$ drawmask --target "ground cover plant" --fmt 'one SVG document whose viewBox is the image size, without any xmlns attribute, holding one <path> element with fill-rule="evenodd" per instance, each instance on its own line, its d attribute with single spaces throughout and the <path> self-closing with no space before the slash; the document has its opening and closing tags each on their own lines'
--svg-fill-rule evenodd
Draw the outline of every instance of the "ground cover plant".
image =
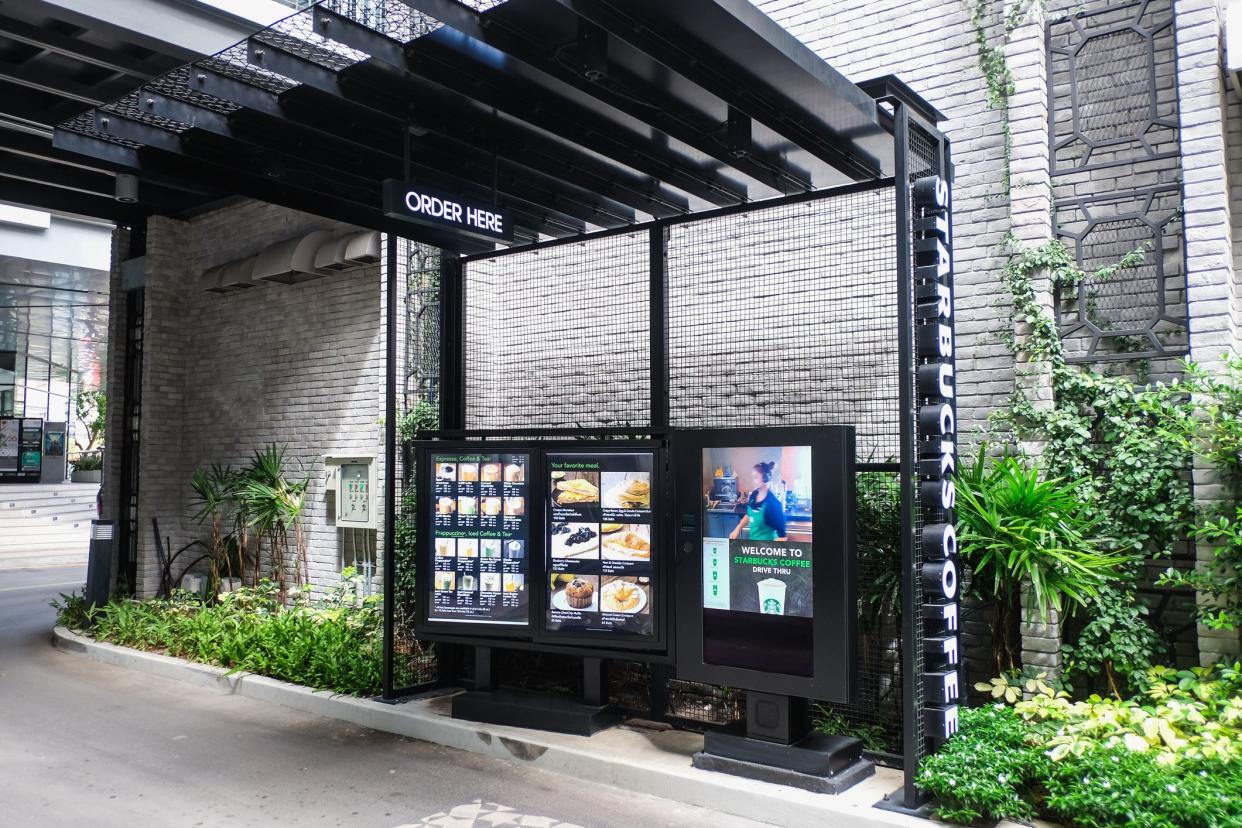
<svg viewBox="0 0 1242 828">
<path fill-rule="evenodd" d="M 382 664 L 382 595 L 359 597 L 357 574 L 347 568 L 340 584 L 322 600 L 312 601 L 305 589 L 286 605 L 279 600 L 279 586 L 270 581 L 222 595 L 211 604 L 180 590 L 167 600 L 119 599 L 90 610 L 79 595 L 64 596 L 52 605 L 58 609 L 58 623 L 83 632 L 100 641 L 157 652 L 234 670 L 251 672 L 323 690 L 362 696 L 375 695 L 381 690 Z"/>
<path fill-rule="evenodd" d="M 1039 816 L 1077 827 L 1136 826 L 1215 828 L 1242 824 L 1242 664 L 1220 664 L 1210 668 L 1149 668 L 1137 681 L 1141 692 L 1125 700 L 1092 696 L 1079 702 L 1035 678 L 1018 685 L 1026 696 L 1012 692 L 1015 684 L 1002 678 L 978 685 L 998 701 L 961 712 L 961 731 L 921 766 L 918 784 L 937 798 L 940 818 L 965 825 L 980 820 L 1006 818 L 1027 821 Z"/>
</svg>

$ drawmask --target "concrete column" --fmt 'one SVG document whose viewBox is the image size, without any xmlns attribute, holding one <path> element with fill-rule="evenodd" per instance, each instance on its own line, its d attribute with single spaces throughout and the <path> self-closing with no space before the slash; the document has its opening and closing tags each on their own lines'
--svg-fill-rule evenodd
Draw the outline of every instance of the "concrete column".
<svg viewBox="0 0 1242 828">
<path fill-rule="evenodd" d="M 1227 166 L 1227 101 L 1222 75 L 1223 55 L 1223 12 L 1220 0 L 1175 0 L 1180 141 L 1182 160 L 1189 331 L 1191 358 L 1210 371 L 1222 368 L 1225 357 L 1238 352 L 1240 291 L 1235 277 Z M 1239 632 L 1216 631 L 1199 626 L 1200 662 L 1207 664 L 1239 653 Z M 1197 462 L 1194 471 L 1195 497 L 1200 507 L 1210 507 L 1227 495 L 1213 470 Z M 1200 565 L 1212 560 L 1212 547 L 1200 545 L 1196 554 Z"/>
</svg>

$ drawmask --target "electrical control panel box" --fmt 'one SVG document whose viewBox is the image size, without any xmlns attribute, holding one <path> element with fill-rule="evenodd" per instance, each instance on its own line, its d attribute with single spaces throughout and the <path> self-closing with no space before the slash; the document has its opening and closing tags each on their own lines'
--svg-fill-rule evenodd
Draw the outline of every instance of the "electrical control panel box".
<svg viewBox="0 0 1242 828">
<path fill-rule="evenodd" d="M 339 527 L 377 529 L 376 500 L 376 465 L 373 457 L 327 457 L 324 462 L 328 472 L 328 491 L 333 493 L 335 501 L 335 525 Z"/>
</svg>

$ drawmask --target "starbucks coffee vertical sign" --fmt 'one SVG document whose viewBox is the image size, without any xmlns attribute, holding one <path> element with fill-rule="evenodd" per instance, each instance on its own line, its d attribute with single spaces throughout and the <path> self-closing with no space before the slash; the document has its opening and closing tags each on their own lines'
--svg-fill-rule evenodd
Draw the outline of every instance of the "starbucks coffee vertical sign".
<svg viewBox="0 0 1242 828">
<path fill-rule="evenodd" d="M 954 523 L 956 447 L 956 429 L 952 259 L 948 184 L 937 175 L 919 179 L 913 184 L 916 322 L 918 358 L 917 389 L 919 400 L 919 497 L 923 520 L 921 542 L 923 561 L 922 571 L 925 669 L 923 680 L 927 734 L 935 741 L 943 741 L 957 731 L 957 715 L 960 696 L 959 607 L 959 555 Z"/>
</svg>

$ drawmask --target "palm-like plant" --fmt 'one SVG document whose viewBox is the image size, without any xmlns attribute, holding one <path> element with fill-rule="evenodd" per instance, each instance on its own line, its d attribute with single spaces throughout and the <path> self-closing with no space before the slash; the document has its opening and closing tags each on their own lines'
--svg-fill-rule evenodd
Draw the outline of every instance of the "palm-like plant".
<svg viewBox="0 0 1242 828">
<path fill-rule="evenodd" d="M 229 468 L 214 464 L 208 469 L 197 469 L 190 480 L 198 507 L 193 519 L 200 524 L 210 522 L 211 534 L 209 545 L 209 594 L 213 595 L 218 591 L 222 568 L 226 570 L 229 577 L 233 577 L 232 560 L 223 530 L 224 521 L 231 502 L 234 474 Z"/>
<path fill-rule="evenodd" d="M 1021 649 L 1015 632 L 1020 618 L 1022 594 L 1028 591 L 1034 606 L 1045 620 L 1049 610 L 1063 611 L 1067 604 L 1081 606 L 1118 575 L 1130 558 L 1107 550 L 1108 540 L 1100 536 L 1100 520 L 1078 495 L 1079 484 L 1058 478 L 1045 478 L 1027 461 L 1010 453 L 989 461 L 983 446 L 974 462 L 960 461 L 957 476 L 957 520 L 963 557 L 972 570 L 971 592 L 994 609 L 993 647 L 998 675 L 1019 666 Z"/>
<path fill-rule="evenodd" d="M 309 477 L 293 481 L 286 477 L 283 449 L 273 444 L 262 450 L 256 450 L 250 466 L 241 475 L 236 484 L 237 496 L 242 505 L 246 525 L 256 531 L 260 539 L 267 542 L 271 575 L 278 584 L 283 599 L 288 593 L 286 564 L 290 554 L 289 537 L 292 532 L 294 539 L 294 566 L 296 583 L 305 583 L 309 577 L 304 534 L 300 519 L 305 506 L 305 494 L 309 484 Z"/>
</svg>

